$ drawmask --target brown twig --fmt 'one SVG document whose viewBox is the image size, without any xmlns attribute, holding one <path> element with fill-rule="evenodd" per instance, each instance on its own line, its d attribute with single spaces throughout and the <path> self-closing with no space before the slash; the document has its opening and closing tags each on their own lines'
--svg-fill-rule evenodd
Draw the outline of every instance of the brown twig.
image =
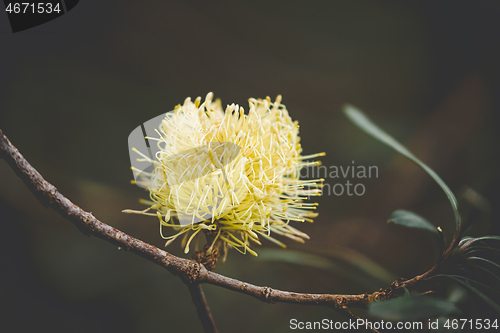
<svg viewBox="0 0 500 333">
<path fill-rule="evenodd" d="M 206 316 L 210 318 L 211 324 L 214 324 L 199 283 L 207 283 L 252 296 L 264 302 L 273 303 L 279 302 L 296 304 L 325 306 L 340 310 L 347 306 L 354 307 L 366 308 L 371 302 L 391 297 L 393 289 L 402 286 L 411 287 L 421 280 L 425 280 L 435 271 L 436 267 L 421 275 L 398 284 L 394 284 L 384 291 L 380 290 L 371 294 L 349 295 L 296 293 L 258 286 L 221 275 L 208 270 L 202 265 L 193 260 L 183 259 L 142 241 L 112 227 L 100 221 L 90 213 L 85 211 L 58 192 L 57 188 L 45 180 L 27 161 L 0 130 L 0 157 L 4 159 L 45 207 L 51 207 L 61 215 L 70 221 L 84 234 L 96 236 L 142 257 L 165 268 L 171 273 L 180 277 L 188 286 L 193 296 L 192 288 L 196 288 L 195 296 L 200 299 Z M 197 304 L 199 314 L 200 310 Z"/>
<path fill-rule="evenodd" d="M 350 309 L 347 307 L 345 306 L 340 309 L 339 313 L 345 317 L 351 320 L 353 320 L 353 319 L 357 322 L 359 321 L 357 320 L 362 320 L 365 324 L 366 330 L 370 332 L 379 333 L 379 331 L 373 328 L 371 324 L 365 319 L 363 319 L 356 315 L 352 313 Z"/>
<path fill-rule="evenodd" d="M 191 283 L 187 283 L 187 286 L 190 292 L 192 300 L 197 310 L 198 316 L 203 326 L 205 333 L 219 333 L 216 326 L 209 307 L 206 300 L 204 293 L 200 284 L 198 283 L 193 284 Z"/>
</svg>

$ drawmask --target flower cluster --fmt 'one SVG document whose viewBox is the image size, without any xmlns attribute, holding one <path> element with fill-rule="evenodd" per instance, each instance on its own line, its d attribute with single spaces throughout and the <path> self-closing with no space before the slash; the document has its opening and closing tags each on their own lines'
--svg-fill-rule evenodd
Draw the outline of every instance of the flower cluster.
<svg viewBox="0 0 500 333">
<path fill-rule="evenodd" d="M 158 216 L 160 223 L 160 235 L 168 240 L 166 246 L 183 234 L 183 246 L 187 254 L 192 240 L 203 230 L 207 236 L 209 251 L 222 245 L 224 253 L 227 247 L 232 247 L 243 253 L 258 254 L 250 248 L 251 242 L 260 244 L 260 236 L 284 247 L 286 246 L 273 236 L 279 235 L 301 242 L 310 237 L 290 225 L 290 221 L 309 222 L 318 214 L 312 211 L 317 204 L 303 201 L 310 196 L 321 195 L 322 179 L 310 180 L 300 180 L 300 168 L 321 163 L 304 161 L 311 158 L 324 155 L 324 153 L 302 156 L 298 122 L 291 119 L 279 95 L 273 103 L 270 98 L 262 99 L 249 98 L 249 113 L 245 114 L 243 107 L 233 104 L 223 110 L 220 100 L 212 101 L 213 94 L 209 93 L 202 104 L 200 96 L 194 101 L 188 98 L 172 112 L 168 113 L 157 130 L 158 138 L 147 138 L 157 141 L 159 150 L 153 161 L 142 153 L 143 160 L 154 164 L 152 173 L 142 173 L 144 185 L 149 189 L 151 201 L 144 201 L 151 207 L 138 213 Z M 177 233 L 168 237 L 163 235 L 163 227 L 172 227 Z"/>
</svg>

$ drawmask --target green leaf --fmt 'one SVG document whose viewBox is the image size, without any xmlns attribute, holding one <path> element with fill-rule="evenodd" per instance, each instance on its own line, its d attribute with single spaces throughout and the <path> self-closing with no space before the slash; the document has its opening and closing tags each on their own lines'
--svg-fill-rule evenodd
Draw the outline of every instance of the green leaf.
<svg viewBox="0 0 500 333">
<path fill-rule="evenodd" d="M 500 265 L 492 261 L 482 257 L 478 257 L 477 256 L 473 257 L 470 257 L 466 259 L 469 260 L 473 260 L 485 263 L 487 263 L 500 269 Z"/>
<path fill-rule="evenodd" d="M 468 247 L 472 244 L 476 242 L 481 242 L 487 240 L 495 240 L 500 241 L 500 236 L 488 235 L 489 236 L 484 236 L 476 238 L 468 237 L 464 237 L 459 243 L 460 247 L 463 249 L 467 248 Z"/>
<path fill-rule="evenodd" d="M 259 252 L 259 260 L 270 261 L 278 261 L 301 265 L 305 265 L 310 267 L 329 270 L 337 270 L 338 268 L 336 264 L 327 258 L 311 254 L 298 251 L 289 250 L 271 249 L 264 249 Z"/>
<path fill-rule="evenodd" d="M 500 305 L 487 296 L 469 283 L 472 282 L 489 289 L 493 291 L 499 292 L 492 288 L 485 285 L 476 281 L 462 277 L 444 274 L 443 273 L 435 276 L 439 276 L 446 277 L 451 279 L 470 290 L 478 296 L 489 306 L 500 315 Z"/>
<path fill-rule="evenodd" d="M 437 235 L 439 234 L 435 226 L 434 226 L 428 221 L 424 218 L 412 212 L 404 210 L 396 210 L 391 214 L 389 218 L 388 223 L 392 223 L 412 228 L 423 229 L 431 232 Z"/>
<path fill-rule="evenodd" d="M 498 248 L 487 246 L 470 246 L 465 249 L 463 253 L 466 255 L 469 255 L 475 253 L 489 253 L 493 254 L 494 253 L 499 254 L 500 252 L 500 248 Z"/>
<path fill-rule="evenodd" d="M 411 320 L 425 319 L 460 312 L 454 303 L 429 296 L 415 295 L 411 295 L 407 296 L 371 303 L 368 308 L 368 312 L 372 315 L 382 319 L 394 321 Z"/>
<path fill-rule="evenodd" d="M 481 245 L 485 246 L 489 245 L 484 241 L 494 240 L 492 241 L 500 241 L 500 236 L 496 236 L 488 235 L 489 236 L 485 236 L 476 238 L 470 237 L 466 237 L 462 238 L 458 244 L 460 250 L 464 251 L 473 248 L 472 244 L 476 243 L 480 243 L 477 245 Z"/>
<path fill-rule="evenodd" d="M 337 247 L 328 249 L 328 256 L 332 257 L 332 260 L 345 263 L 355 268 L 360 272 L 365 274 L 382 282 L 389 283 L 393 282 L 397 277 L 392 274 L 380 265 L 368 257 L 354 250 L 346 248 L 340 247 Z"/>
<path fill-rule="evenodd" d="M 475 265 L 475 267 L 480 269 L 484 271 L 492 276 L 497 280 L 500 281 L 500 277 L 499 276 L 488 269 L 479 265 Z"/>
<path fill-rule="evenodd" d="M 489 286 L 472 279 L 462 276 L 458 275 L 446 274 L 439 274 L 435 276 L 441 276 L 452 277 L 457 278 L 462 280 L 466 283 L 470 285 L 472 283 L 483 288 L 487 289 L 492 292 L 497 294 L 500 295 L 500 290 L 498 290 Z"/>
<path fill-rule="evenodd" d="M 355 281 L 368 288 L 378 288 L 382 285 L 394 281 L 395 277 L 381 266 L 365 256 L 354 251 L 346 249 L 330 249 L 327 257 L 298 251 L 277 249 L 263 249 L 259 251 L 259 261 L 276 261 L 311 267 L 325 270 Z"/>
<path fill-rule="evenodd" d="M 396 140 L 376 125 L 361 111 L 355 107 L 349 104 L 345 104 L 343 107 L 343 111 L 348 118 L 357 126 L 365 132 L 403 155 L 421 167 L 439 184 L 447 196 L 452 206 L 455 218 L 455 220 L 457 231 L 460 227 L 460 217 L 457 200 L 453 193 L 440 177 L 430 168 L 415 156 L 406 148 Z"/>
<path fill-rule="evenodd" d="M 461 246 L 470 240 L 474 239 L 474 238 L 469 236 L 465 236 L 460 240 L 458 245 Z"/>
</svg>

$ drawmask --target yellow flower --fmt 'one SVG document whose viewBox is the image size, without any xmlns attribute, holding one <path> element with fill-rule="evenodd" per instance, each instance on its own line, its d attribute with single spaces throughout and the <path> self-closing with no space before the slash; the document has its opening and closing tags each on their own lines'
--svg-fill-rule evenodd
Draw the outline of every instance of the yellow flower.
<svg viewBox="0 0 500 333">
<path fill-rule="evenodd" d="M 298 121 L 293 122 L 279 96 L 274 103 L 269 99 L 249 99 L 249 112 L 245 115 L 243 107 L 233 104 L 223 110 L 219 100 L 212 102 L 213 94 L 209 92 L 203 104 L 199 96 L 194 102 L 188 97 L 183 104 L 176 106 L 174 111 L 167 114 L 157 130 L 158 138 L 147 138 L 157 141 L 159 150 L 153 161 L 141 152 L 142 160 L 154 164 L 154 169 L 150 174 L 143 171 L 137 182 L 149 189 L 151 201 L 146 201 L 151 207 L 141 212 L 126 210 L 132 212 L 158 216 L 160 223 L 160 234 L 169 244 L 179 236 L 184 235 L 183 246 L 187 254 L 192 239 L 204 229 L 210 243 L 208 252 L 222 245 L 224 253 L 228 246 L 244 253 L 258 254 L 250 248 L 250 241 L 260 245 L 259 237 L 264 237 L 283 247 L 283 243 L 275 239 L 274 235 L 284 236 L 300 242 L 310 237 L 289 225 L 290 221 L 302 222 L 311 220 L 318 214 L 311 211 L 318 204 L 302 202 L 309 196 L 321 195 L 322 179 L 312 180 L 300 180 L 300 171 L 304 166 L 321 164 L 304 160 L 324 155 L 324 153 L 301 156 L 302 149 L 300 144 Z M 163 235 L 163 227 L 170 227 L 179 232 L 167 237 Z"/>
</svg>

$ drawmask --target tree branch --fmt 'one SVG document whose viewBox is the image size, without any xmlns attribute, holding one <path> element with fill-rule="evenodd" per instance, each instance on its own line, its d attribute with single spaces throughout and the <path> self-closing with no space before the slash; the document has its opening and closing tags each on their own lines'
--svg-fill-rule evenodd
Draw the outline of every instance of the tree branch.
<svg viewBox="0 0 500 333">
<path fill-rule="evenodd" d="M 187 286 L 190 292 L 192 300 L 197 310 L 198 316 L 203 326 L 205 333 L 218 333 L 218 331 L 213 318 L 209 307 L 206 300 L 204 293 L 200 284 L 198 283 L 186 283 Z"/>
<path fill-rule="evenodd" d="M 202 283 L 207 283 L 225 288 L 237 292 L 252 296 L 264 302 L 271 303 L 286 303 L 323 306 L 339 309 L 346 305 L 354 307 L 366 308 L 368 304 L 376 300 L 385 298 L 389 293 L 386 291 L 381 291 L 370 294 L 351 295 L 329 294 L 319 294 L 299 293 L 279 290 L 268 287 L 257 286 L 249 283 L 244 282 L 212 272 L 203 269 L 198 276 L 198 281 Z"/>
<path fill-rule="evenodd" d="M 165 268 L 171 273 L 180 277 L 189 286 L 190 290 L 201 283 L 207 283 L 252 296 L 264 302 L 273 303 L 277 302 L 326 306 L 339 310 L 347 306 L 365 308 L 372 302 L 390 297 L 395 286 L 394 284 L 384 291 L 378 291 L 371 294 L 349 295 L 296 293 L 258 286 L 221 275 L 210 271 L 193 260 L 183 259 L 142 241 L 112 227 L 100 221 L 90 213 L 85 211 L 58 192 L 57 188 L 45 180 L 28 162 L 0 130 L 0 157 L 4 159 L 45 207 L 51 207 L 62 216 L 71 222 L 84 234 L 96 236 L 142 257 Z M 201 301 L 201 305 L 206 308 L 206 302 L 200 288 L 195 294 Z M 410 280 L 412 285 L 425 276 L 428 272 Z M 199 314 L 200 310 L 197 304 Z"/>
</svg>

